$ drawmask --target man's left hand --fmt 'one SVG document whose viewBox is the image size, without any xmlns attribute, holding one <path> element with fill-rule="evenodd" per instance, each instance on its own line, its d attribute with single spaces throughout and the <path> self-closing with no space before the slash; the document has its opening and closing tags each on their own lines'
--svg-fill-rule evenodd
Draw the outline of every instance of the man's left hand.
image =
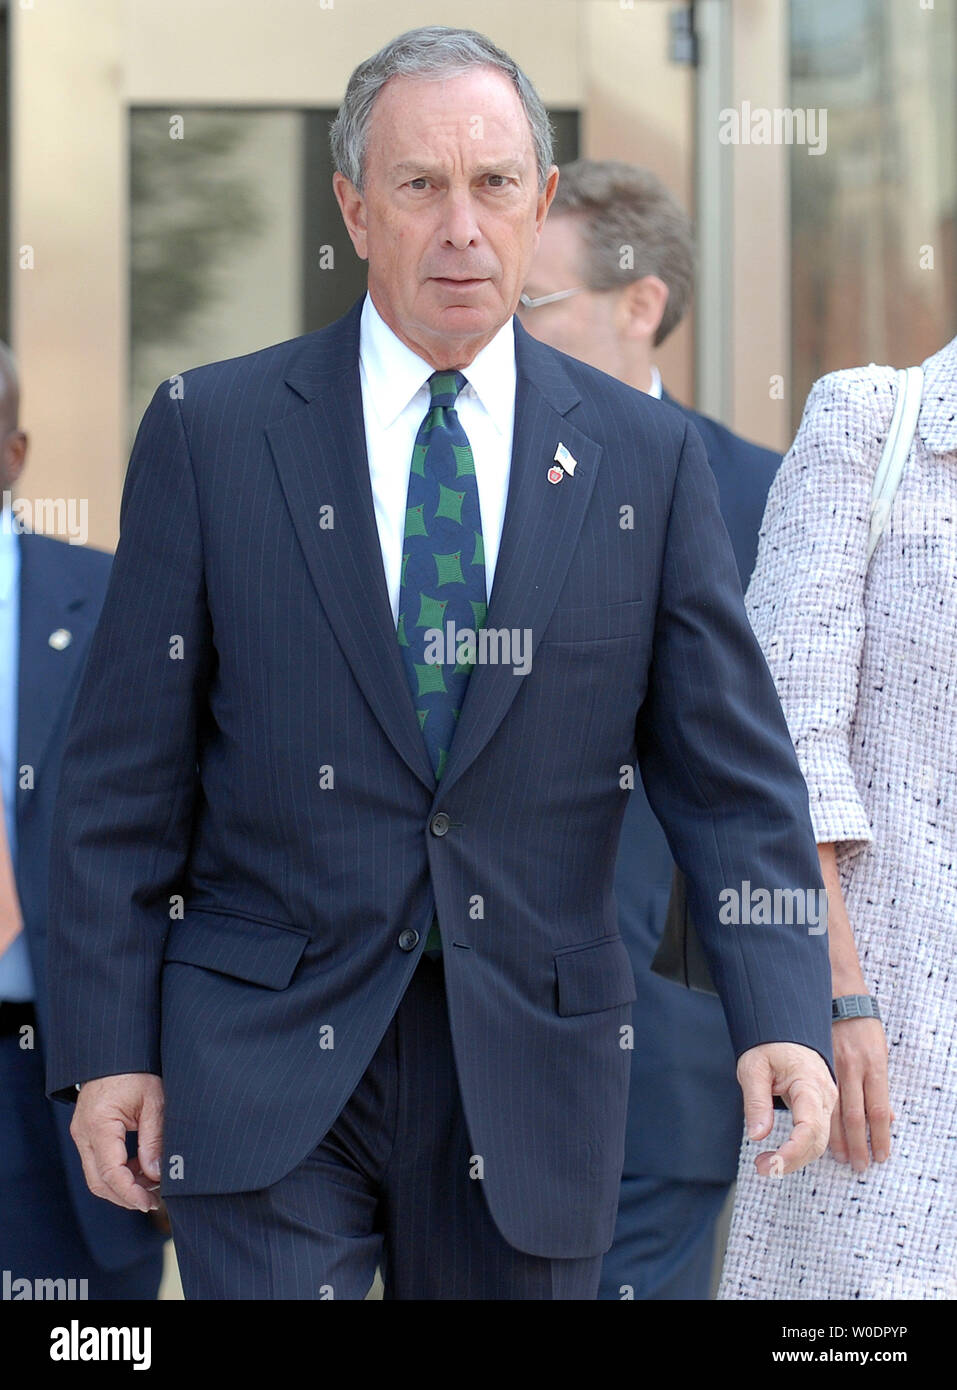
<svg viewBox="0 0 957 1390">
<path fill-rule="evenodd" d="M 759 1141 L 770 1133 L 774 1119 L 773 1096 L 782 1095 L 791 1111 L 793 1122 L 791 1135 L 779 1149 L 761 1152 L 754 1163 L 761 1176 L 783 1177 L 820 1157 L 828 1144 L 831 1115 L 837 1101 L 838 1089 L 823 1058 L 815 1049 L 789 1042 L 759 1044 L 741 1054 L 737 1066 L 737 1077 L 743 1093 L 746 1126 L 749 1139 Z"/>
</svg>

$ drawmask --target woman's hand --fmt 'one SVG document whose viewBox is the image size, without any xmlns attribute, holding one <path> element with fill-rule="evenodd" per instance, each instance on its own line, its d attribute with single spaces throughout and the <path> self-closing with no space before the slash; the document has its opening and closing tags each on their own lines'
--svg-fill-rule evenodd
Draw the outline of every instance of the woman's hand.
<svg viewBox="0 0 957 1390">
<path fill-rule="evenodd" d="M 850 1162 L 854 1171 L 863 1172 L 868 1166 L 868 1128 L 873 1159 L 877 1162 L 884 1162 L 890 1154 L 890 1125 L 895 1118 L 889 1100 L 886 1038 L 881 1020 L 872 1018 L 853 1018 L 834 1021 L 832 1029 L 834 1060 L 838 1083 L 838 1101 L 832 1114 L 829 1147 L 835 1160 L 842 1163 Z"/>
<path fill-rule="evenodd" d="M 833 1055 L 838 1086 L 838 1100 L 831 1117 L 829 1148 L 835 1159 L 862 1173 L 868 1165 L 868 1128 L 872 1156 L 876 1162 L 884 1162 L 890 1154 L 890 1126 L 895 1118 L 890 1106 L 887 1067 L 888 1049 L 882 1021 L 872 1018 L 850 1018 L 835 1021 L 832 1026 Z M 818 853 L 828 900 L 828 943 L 833 996 L 866 995 L 870 993 L 861 968 L 843 896 L 834 843 L 818 843 Z"/>
</svg>

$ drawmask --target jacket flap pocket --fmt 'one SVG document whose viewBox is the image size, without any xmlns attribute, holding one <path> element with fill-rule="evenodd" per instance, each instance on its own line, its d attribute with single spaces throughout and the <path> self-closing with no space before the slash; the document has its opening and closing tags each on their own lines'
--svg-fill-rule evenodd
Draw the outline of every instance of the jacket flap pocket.
<svg viewBox="0 0 957 1390">
<path fill-rule="evenodd" d="M 287 986 L 309 940 L 309 934 L 302 929 L 229 914 L 187 909 L 186 917 L 172 924 L 167 937 L 164 960 L 196 965 L 273 989 L 282 989 Z"/>
<path fill-rule="evenodd" d="M 635 980 L 628 952 L 618 935 L 567 948 L 555 954 L 558 994 L 558 1014 L 568 1016 L 598 1011 L 634 1002 L 636 998 Z"/>
<path fill-rule="evenodd" d="M 541 637 L 541 643 L 602 641 L 634 635 L 642 631 L 649 619 L 641 599 L 580 608 L 556 607 Z"/>
</svg>

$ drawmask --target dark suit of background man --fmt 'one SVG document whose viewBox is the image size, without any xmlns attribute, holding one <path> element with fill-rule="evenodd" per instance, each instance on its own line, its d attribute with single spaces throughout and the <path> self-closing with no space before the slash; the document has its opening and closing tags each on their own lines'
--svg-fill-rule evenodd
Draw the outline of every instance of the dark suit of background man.
<svg viewBox="0 0 957 1390">
<path fill-rule="evenodd" d="M 3 815 L 0 819 L 0 1271 L 8 1271 L 12 1296 L 24 1296 L 20 1279 L 85 1280 L 89 1299 L 155 1299 L 161 1279 L 163 1235 L 142 1214 L 111 1209 L 90 1194 L 69 1129 L 69 1112 L 45 1098 L 43 1054 L 47 1033 L 45 960 L 50 833 L 62 748 L 71 706 L 108 581 L 111 561 L 109 554 L 25 531 L 19 510 L 15 515 L 10 494 L 25 465 L 28 437 L 18 426 L 19 388 L 12 357 L 0 343 L 0 771 Z"/>
<path fill-rule="evenodd" d="M 632 958 L 637 989 L 625 1161 L 614 1244 L 604 1259 L 599 1298 L 620 1299 L 625 1289 L 642 1299 L 707 1299 L 718 1216 L 736 1175 L 743 1119 L 732 1044 L 719 1000 L 660 978 L 649 967 L 662 933 L 671 883 L 672 861 L 664 834 L 637 782 L 624 816 L 615 877 L 621 934 Z M 616 161 L 579 160 L 564 167 L 526 287 L 532 307 L 520 309 L 522 321 L 539 339 L 677 407 L 701 434 L 718 487 L 721 513 L 730 536 L 743 588 L 753 568 L 765 501 L 781 456 L 738 437 L 721 424 L 678 404 L 663 390 L 652 352 L 682 320 L 693 285 L 693 258 L 690 219 L 651 171 Z"/>
<path fill-rule="evenodd" d="M 73 1126 L 94 1191 L 145 1209 L 162 1181 L 187 1297 L 362 1298 L 381 1260 L 387 1298 L 593 1298 L 614 1225 L 624 1148 L 633 970 L 618 930 L 612 883 L 627 771 L 636 760 L 690 887 L 757 1127 L 769 1132 L 776 1086 L 793 1098 L 795 1131 L 776 1157 L 786 1172 L 824 1151 L 833 1096 L 827 943 L 796 929 L 718 930 L 718 894 L 729 880 L 821 888 L 807 796 L 767 667 L 747 622 L 737 573 L 701 440 L 680 413 L 531 339 L 513 317 L 558 175 L 541 100 L 503 52 L 474 32 L 432 27 L 402 36 L 353 72 L 333 133 L 336 194 L 357 253 L 369 261 L 369 293 L 332 327 L 246 357 L 199 368 L 158 389 L 138 432 L 121 508 L 121 541 L 72 727 L 53 858 L 55 1042 L 47 1085 L 65 1100 L 81 1082 Z M 500 633 L 492 658 L 447 634 L 448 613 L 459 636 L 475 626 Z M 116 1118 L 138 1115 L 140 1155 L 126 1166 Z"/>
</svg>

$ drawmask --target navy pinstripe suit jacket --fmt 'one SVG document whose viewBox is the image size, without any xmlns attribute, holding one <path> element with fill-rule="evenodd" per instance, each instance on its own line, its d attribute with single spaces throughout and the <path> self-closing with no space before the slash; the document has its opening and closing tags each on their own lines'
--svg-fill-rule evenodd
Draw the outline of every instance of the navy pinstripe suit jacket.
<svg viewBox="0 0 957 1390">
<path fill-rule="evenodd" d="M 163 1192 L 191 1194 L 259 1189 L 289 1172 L 323 1138 L 369 1062 L 417 964 L 435 904 L 442 927 L 449 1016 L 467 1123 L 493 1219 L 512 1246 L 547 1258 L 597 1255 L 612 1242 L 625 1129 L 633 971 L 618 930 L 613 878 L 628 770 L 636 762 L 688 886 L 737 1053 L 767 1039 L 795 1039 L 830 1057 L 830 983 L 826 941 L 799 928 L 718 926 L 718 891 L 745 879 L 772 887 L 822 887 L 804 785 L 766 663 L 747 623 L 737 571 L 702 443 L 678 411 L 534 340 L 515 322 L 517 383 L 513 455 L 504 528 L 486 626 L 532 631 L 532 670 L 490 663 L 474 669 L 440 788 L 436 787 L 394 635 L 367 470 L 358 365 L 360 302 L 330 327 L 244 357 L 198 368 L 158 388 L 137 434 L 121 504 L 121 537 L 65 750 L 52 853 L 49 1092 L 68 1099 L 74 1081 L 126 1071 L 163 1073 L 167 1101 Z M 545 476 L 560 441 L 578 461 L 574 474 L 551 486 Z"/>
</svg>

